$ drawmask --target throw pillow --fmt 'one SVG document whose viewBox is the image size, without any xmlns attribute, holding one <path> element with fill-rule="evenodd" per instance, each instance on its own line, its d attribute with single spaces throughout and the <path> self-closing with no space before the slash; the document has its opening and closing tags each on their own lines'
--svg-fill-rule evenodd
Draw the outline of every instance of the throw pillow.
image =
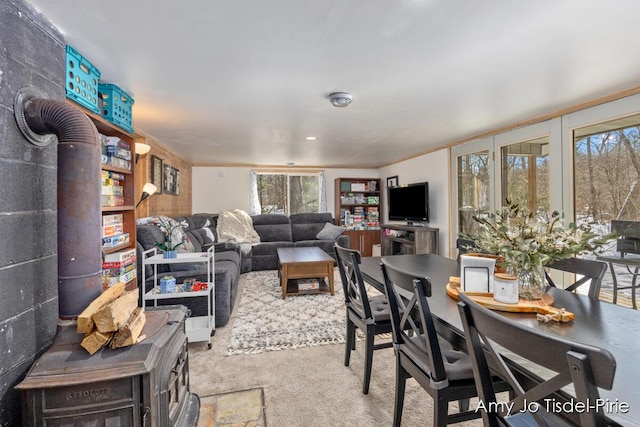
<svg viewBox="0 0 640 427">
<path fill-rule="evenodd" d="M 335 240 L 345 231 L 344 227 L 337 226 L 328 222 L 327 222 L 323 228 L 316 236 L 317 239 L 322 240 Z"/>
<path fill-rule="evenodd" d="M 202 228 L 206 234 L 207 237 L 210 241 L 206 243 L 215 243 L 215 237 L 213 231 L 209 227 L 211 226 L 209 218 L 208 220 L 207 218 L 206 222 Z"/>
</svg>

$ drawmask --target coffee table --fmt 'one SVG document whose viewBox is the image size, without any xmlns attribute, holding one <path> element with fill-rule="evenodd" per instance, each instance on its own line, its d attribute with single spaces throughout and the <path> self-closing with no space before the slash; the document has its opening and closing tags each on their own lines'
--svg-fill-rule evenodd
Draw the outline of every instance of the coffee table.
<svg viewBox="0 0 640 427">
<path fill-rule="evenodd" d="M 278 248 L 277 251 L 279 265 L 278 272 L 281 283 L 283 300 L 288 295 L 328 293 L 334 296 L 334 259 L 321 249 L 316 247 L 296 247 L 294 248 Z M 297 280 L 291 279 L 310 279 L 313 278 L 320 278 L 320 286 L 318 290 L 299 291 Z M 325 283 L 324 277 L 328 278 L 328 286 L 326 281 Z"/>
</svg>

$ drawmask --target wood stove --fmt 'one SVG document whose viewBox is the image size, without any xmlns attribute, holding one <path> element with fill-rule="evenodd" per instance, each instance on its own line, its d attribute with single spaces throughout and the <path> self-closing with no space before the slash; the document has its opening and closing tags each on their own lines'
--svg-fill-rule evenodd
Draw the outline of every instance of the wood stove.
<svg viewBox="0 0 640 427">
<path fill-rule="evenodd" d="M 61 427 L 108 426 L 188 426 L 197 424 L 200 404 L 198 397 L 189 391 L 188 351 L 185 330 L 186 307 L 182 306 L 164 306 L 146 309 L 146 323 L 142 333 L 146 338 L 141 342 L 132 346 L 118 349 L 103 348 L 93 355 L 89 355 L 79 344 L 83 335 L 76 333 L 75 325 L 61 327 L 53 345 L 31 368 L 26 377 L 16 388 L 22 392 L 24 426 L 57 426 Z"/>
</svg>

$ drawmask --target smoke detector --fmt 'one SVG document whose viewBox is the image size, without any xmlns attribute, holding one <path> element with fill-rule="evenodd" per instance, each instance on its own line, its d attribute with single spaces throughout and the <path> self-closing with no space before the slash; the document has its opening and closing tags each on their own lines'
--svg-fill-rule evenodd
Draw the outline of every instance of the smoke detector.
<svg viewBox="0 0 640 427">
<path fill-rule="evenodd" d="M 344 92 L 336 92 L 330 94 L 329 97 L 330 101 L 334 106 L 339 107 L 345 107 L 349 105 L 352 101 L 353 97 L 351 94 Z"/>
</svg>

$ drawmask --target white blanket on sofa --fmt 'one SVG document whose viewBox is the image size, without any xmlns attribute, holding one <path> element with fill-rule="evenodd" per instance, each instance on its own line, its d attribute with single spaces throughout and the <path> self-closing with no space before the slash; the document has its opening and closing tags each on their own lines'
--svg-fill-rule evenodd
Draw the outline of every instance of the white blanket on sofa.
<svg viewBox="0 0 640 427">
<path fill-rule="evenodd" d="M 218 217 L 216 230 L 219 242 L 240 243 L 259 243 L 261 239 L 253 227 L 252 218 L 244 211 L 235 208 L 234 210 L 221 212 Z"/>
</svg>

